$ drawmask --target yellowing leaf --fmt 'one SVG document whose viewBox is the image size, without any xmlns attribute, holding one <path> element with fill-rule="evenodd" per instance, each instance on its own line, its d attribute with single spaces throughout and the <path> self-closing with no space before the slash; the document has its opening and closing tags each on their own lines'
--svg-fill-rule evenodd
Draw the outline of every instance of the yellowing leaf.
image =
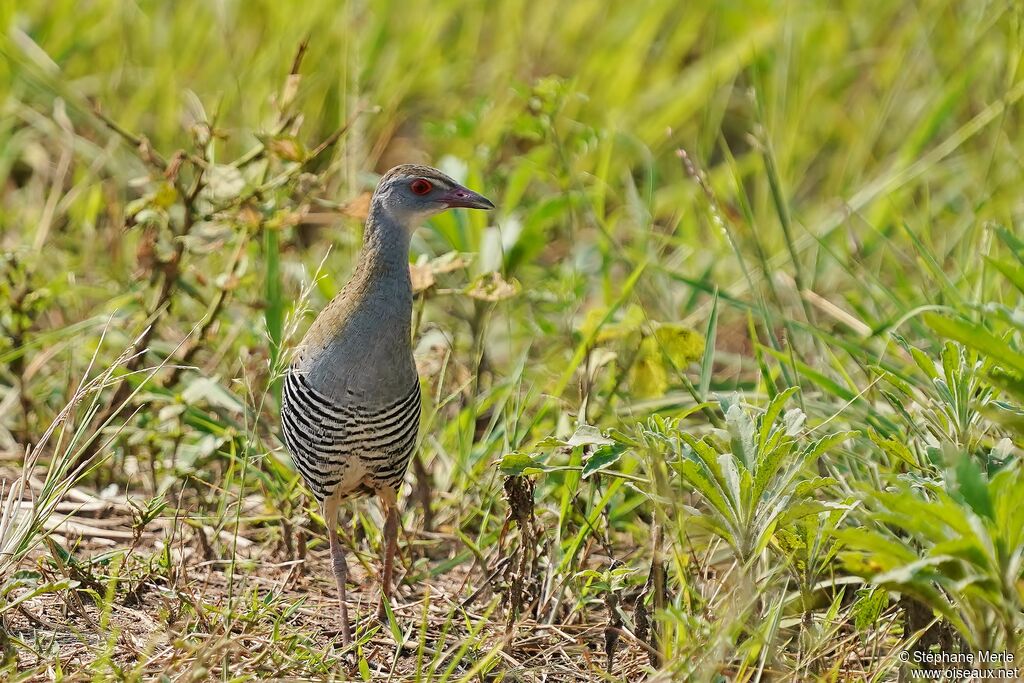
<svg viewBox="0 0 1024 683">
<path fill-rule="evenodd" d="M 440 274 L 453 272 L 467 267 L 471 260 L 471 255 L 465 254 L 455 251 L 451 251 L 432 259 L 429 263 L 431 269 L 434 274 Z"/>
<path fill-rule="evenodd" d="M 347 201 L 341 209 L 342 214 L 348 217 L 361 221 L 365 221 L 369 213 L 373 193 L 365 192 Z"/>
<path fill-rule="evenodd" d="M 168 182 L 163 182 L 157 188 L 153 195 L 152 201 L 153 205 L 166 209 L 174 205 L 178 198 L 178 194 L 176 189 L 172 183 Z"/>
<path fill-rule="evenodd" d="M 472 283 L 465 291 L 469 297 L 484 301 L 495 302 L 510 298 L 519 293 L 520 287 L 517 281 L 506 281 L 498 272 L 492 272 L 483 275 Z"/>
<path fill-rule="evenodd" d="M 603 318 L 608 311 L 602 307 L 588 309 L 577 327 L 578 333 L 585 338 L 595 331 Z"/>
<path fill-rule="evenodd" d="M 704 339 L 700 334 L 682 325 L 675 323 L 661 323 L 654 329 L 654 336 L 660 349 L 671 361 L 678 368 L 683 368 L 690 363 L 698 360 L 702 357 L 704 350 Z"/>
<path fill-rule="evenodd" d="M 637 359 L 632 366 L 630 374 L 630 383 L 634 393 L 640 397 L 662 396 L 668 388 L 668 375 L 655 341 L 653 337 L 645 337 L 641 343 Z"/>
<path fill-rule="evenodd" d="M 436 282 L 433 271 L 429 264 L 410 264 L 410 274 L 413 292 L 418 293 L 422 292 L 432 287 Z"/>
<path fill-rule="evenodd" d="M 297 162 L 303 161 L 305 157 L 305 151 L 301 143 L 293 137 L 281 137 L 272 139 L 268 143 L 268 149 L 274 155 L 286 161 Z"/>
<path fill-rule="evenodd" d="M 597 334 L 597 343 L 605 343 L 615 340 L 628 338 L 641 330 L 646 320 L 646 316 L 642 308 L 633 304 L 625 308 L 623 313 L 617 321 L 606 323 Z"/>
<path fill-rule="evenodd" d="M 635 304 L 624 308 L 622 314 L 615 319 L 602 323 L 608 314 L 608 308 L 604 307 L 590 308 L 585 314 L 577 329 L 578 333 L 585 338 L 593 334 L 596 343 L 604 344 L 625 338 L 641 330 L 646 318 L 642 309 Z"/>
<path fill-rule="evenodd" d="M 663 395 L 668 388 L 670 371 L 681 370 L 691 363 L 701 358 L 704 350 L 704 341 L 701 335 L 681 325 L 675 324 L 657 324 L 653 333 L 643 338 L 637 352 L 637 357 L 630 371 L 630 381 L 634 392 L 639 396 L 646 397 Z"/>
</svg>

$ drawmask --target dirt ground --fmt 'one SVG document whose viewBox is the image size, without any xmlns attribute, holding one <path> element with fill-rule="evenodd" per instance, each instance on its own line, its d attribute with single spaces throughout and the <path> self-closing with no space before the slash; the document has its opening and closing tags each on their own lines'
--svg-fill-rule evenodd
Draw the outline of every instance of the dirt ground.
<svg viewBox="0 0 1024 683">
<path fill-rule="evenodd" d="M 605 680 L 607 610 L 595 605 L 572 610 L 574 623 L 538 623 L 524 617 L 509 630 L 502 597 L 485 584 L 488 573 L 471 560 L 448 567 L 444 560 L 455 556 L 458 540 L 443 533 L 403 537 L 403 571 L 393 604 L 398 633 L 375 621 L 377 559 L 363 541 L 358 553 L 350 552 L 349 608 L 364 663 L 342 652 L 336 595 L 326 545 L 316 532 L 290 550 L 302 557 L 282 559 L 283 550 L 259 538 L 264 532 L 247 524 L 237 536 L 223 529 L 219 534 L 197 522 L 163 516 L 135 534 L 130 507 L 76 489 L 75 500 L 62 502 L 50 525 L 52 544 L 41 543 L 20 569 L 36 572 L 38 584 L 71 579 L 78 587 L 39 594 L 13 607 L 4 615 L 5 627 L 15 644 L 18 669 L 34 680 L 50 680 L 62 674 L 70 680 L 125 678 L 176 680 L 236 679 L 331 680 L 430 680 L 461 679 L 551 682 Z M 646 649 L 624 631 L 618 639 L 611 680 L 642 680 L 649 665 Z M 494 661 L 476 673 L 472 668 L 489 657 Z M 234 563 L 222 552 L 235 546 Z M 61 557 L 60 548 L 72 549 L 70 557 Z"/>
</svg>

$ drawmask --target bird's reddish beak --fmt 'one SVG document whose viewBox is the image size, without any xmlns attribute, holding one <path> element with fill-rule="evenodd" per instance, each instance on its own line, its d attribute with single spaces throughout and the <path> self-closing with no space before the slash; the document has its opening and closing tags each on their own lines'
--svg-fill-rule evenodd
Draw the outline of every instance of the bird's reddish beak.
<svg viewBox="0 0 1024 683">
<path fill-rule="evenodd" d="M 494 204 L 484 196 L 467 188 L 461 186 L 457 186 L 441 196 L 441 201 L 445 203 L 449 208 L 468 208 L 490 210 L 495 208 Z"/>
</svg>

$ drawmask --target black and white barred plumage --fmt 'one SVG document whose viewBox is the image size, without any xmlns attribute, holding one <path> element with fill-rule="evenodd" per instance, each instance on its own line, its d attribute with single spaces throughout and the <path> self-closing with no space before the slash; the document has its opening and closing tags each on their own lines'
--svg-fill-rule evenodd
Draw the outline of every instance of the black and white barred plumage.
<svg viewBox="0 0 1024 683">
<path fill-rule="evenodd" d="M 400 486 L 415 448 L 418 432 L 421 402 L 419 382 L 415 380 L 403 398 L 384 406 L 342 405 L 312 387 L 301 372 L 293 369 L 286 376 L 281 410 L 283 435 L 296 467 L 317 499 L 322 501 L 336 492 L 343 498 L 375 491 L 385 487 L 397 490 Z"/>
</svg>

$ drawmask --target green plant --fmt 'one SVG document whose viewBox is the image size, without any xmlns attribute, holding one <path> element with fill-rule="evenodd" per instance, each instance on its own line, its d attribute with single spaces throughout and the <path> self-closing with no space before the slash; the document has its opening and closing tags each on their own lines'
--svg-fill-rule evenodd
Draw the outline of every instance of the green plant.
<svg viewBox="0 0 1024 683">
<path fill-rule="evenodd" d="M 688 509 L 691 521 L 708 529 L 731 547 L 742 566 L 749 567 L 769 546 L 777 530 L 807 516 L 819 513 L 833 504 L 817 499 L 818 490 L 836 483 L 832 478 L 818 476 L 813 467 L 822 455 L 854 436 L 855 432 L 837 432 L 812 441 L 806 438 L 805 415 L 798 408 L 783 412 L 786 403 L 798 390 L 794 388 L 779 393 L 761 414 L 754 416 L 740 404 L 722 400 L 720 404 L 725 417 L 727 443 L 714 435 L 698 438 L 663 420 L 654 417 L 638 434 L 649 444 L 658 443 L 657 452 L 668 454 L 670 466 L 700 499 L 702 507 Z"/>
<path fill-rule="evenodd" d="M 1018 497 L 1024 480 L 1019 463 L 1015 463 L 989 477 L 967 455 L 961 455 L 954 469 L 948 471 L 944 485 L 921 486 L 901 481 L 889 490 L 868 493 L 865 500 L 867 526 L 842 530 L 837 534 L 849 548 L 842 554 L 851 570 L 882 587 L 912 597 L 949 622 L 973 651 L 1019 651 L 1024 601 L 1021 585 L 1024 578 L 1024 519 L 1019 513 Z"/>
</svg>

